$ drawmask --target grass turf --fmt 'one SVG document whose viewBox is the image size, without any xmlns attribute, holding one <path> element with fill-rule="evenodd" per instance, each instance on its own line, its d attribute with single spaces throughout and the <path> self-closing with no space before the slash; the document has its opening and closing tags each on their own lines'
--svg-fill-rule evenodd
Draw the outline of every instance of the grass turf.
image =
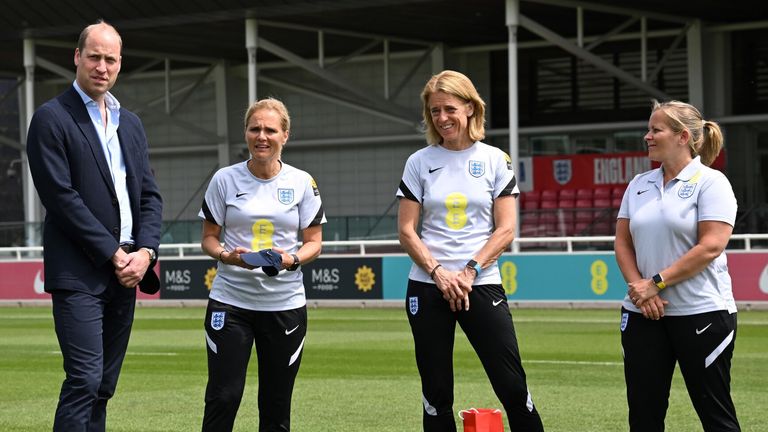
<svg viewBox="0 0 768 432">
<path fill-rule="evenodd" d="M 419 431 L 421 423 L 421 394 L 409 329 L 404 309 L 310 309 L 307 341 L 293 399 L 292 430 L 299 432 L 342 431 Z M 547 431 L 627 431 L 623 375 L 618 327 L 619 312 L 610 310 L 523 310 L 512 310 L 531 391 Z M 116 396 L 109 403 L 108 430 L 113 431 L 194 431 L 200 429 L 207 372 L 202 322 L 203 308 L 139 308 Z M 63 373 L 49 307 L 44 308 L 0 308 L 0 431 L 50 431 Z M 743 431 L 764 430 L 764 410 L 768 400 L 768 312 L 745 311 L 739 313 L 739 326 L 732 372 L 732 389 Z M 500 406 L 474 353 L 459 329 L 455 352 L 455 409 Z M 678 369 L 675 376 L 667 419 L 667 431 L 701 431 Z M 236 432 L 258 430 L 258 412 L 256 407 L 257 373 L 253 362 L 235 428 Z"/>
</svg>

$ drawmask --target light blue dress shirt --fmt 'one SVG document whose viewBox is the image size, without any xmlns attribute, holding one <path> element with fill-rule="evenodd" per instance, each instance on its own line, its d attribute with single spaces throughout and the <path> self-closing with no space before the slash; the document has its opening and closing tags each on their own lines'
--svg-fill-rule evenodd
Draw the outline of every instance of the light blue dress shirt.
<svg viewBox="0 0 768 432">
<path fill-rule="evenodd" d="M 119 125 L 120 103 L 109 91 L 105 95 L 105 100 L 107 111 L 107 125 L 103 124 L 102 117 L 97 103 L 81 89 L 76 80 L 73 85 L 83 100 L 98 136 L 112 176 L 114 186 L 119 204 L 121 226 L 120 243 L 133 243 L 132 231 L 133 223 L 126 181 L 126 168 L 117 133 Z"/>
</svg>

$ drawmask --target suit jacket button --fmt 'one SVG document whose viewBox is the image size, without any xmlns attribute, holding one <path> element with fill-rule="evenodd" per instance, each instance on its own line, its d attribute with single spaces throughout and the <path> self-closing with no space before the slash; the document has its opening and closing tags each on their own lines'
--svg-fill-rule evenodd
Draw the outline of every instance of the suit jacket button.
<svg viewBox="0 0 768 432">
<path fill-rule="evenodd" d="M 112 201 L 112 205 L 114 206 L 118 206 L 118 200 L 115 198 L 113 198 Z"/>
<path fill-rule="evenodd" d="M 119 234 L 120 233 L 120 229 L 117 227 L 113 227 L 112 231 L 114 235 L 115 234 Z"/>
</svg>

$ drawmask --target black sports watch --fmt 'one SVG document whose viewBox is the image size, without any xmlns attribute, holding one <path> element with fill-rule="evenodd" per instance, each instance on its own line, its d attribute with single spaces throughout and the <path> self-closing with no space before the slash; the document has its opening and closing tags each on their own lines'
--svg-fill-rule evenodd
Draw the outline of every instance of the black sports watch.
<svg viewBox="0 0 768 432">
<path fill-rule="evenodd" d="M 470 259 L 466 264 L 466 267 L 473 269 L 476 273 L 476 278 L 481 273 L 482 269 L 481 265 L 476 261 L 474 259 Z"/>
<path fill-rule="evenodd" d="M 657 286 L 659 290 L 662 290 L 666 288 L 666 284 L 660 274 L 656 273 L 652 278 L 653 283 Z"/>
<path fill-rule="evenodd" d="M 286 269 L 289 271 L 294 271 L 298 269 L 301 264 L 300 261 L 299 257 L 295 254 L 291 254 L 291 255 L 294 260 L 293 264 L 289 267 Z"/>
</svg>

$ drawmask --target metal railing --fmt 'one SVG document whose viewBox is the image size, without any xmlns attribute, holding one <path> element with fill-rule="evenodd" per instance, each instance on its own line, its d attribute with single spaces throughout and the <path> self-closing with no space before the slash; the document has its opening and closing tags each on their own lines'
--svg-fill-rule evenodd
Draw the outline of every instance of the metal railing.
<svg viewBox="0 0 768 432">
<path fill-rule="evenodd" d="M 587 251 L 613 251 L 614 236 L 584 236 L 582 237 L 527 237 L 515 239 L 509 251 L 515 253 L 555 253 Z M 323 241 L 323 255 L 365 255 L 398 254 L 405 253 L 397 240 L 348 240 L 344 241 Z M 727 248 L 728 251 L 768 251 L 768 234 L 733 234 Z M 39 246 L 26 246 L 22 247 L 0 247 L 0 261 L 10 261 L 41 260 L 43 248 Z M 161 257 L 199 257 L 204 256 L 198 243 L 172 243 L 160 245 Z"/>
</svg>

